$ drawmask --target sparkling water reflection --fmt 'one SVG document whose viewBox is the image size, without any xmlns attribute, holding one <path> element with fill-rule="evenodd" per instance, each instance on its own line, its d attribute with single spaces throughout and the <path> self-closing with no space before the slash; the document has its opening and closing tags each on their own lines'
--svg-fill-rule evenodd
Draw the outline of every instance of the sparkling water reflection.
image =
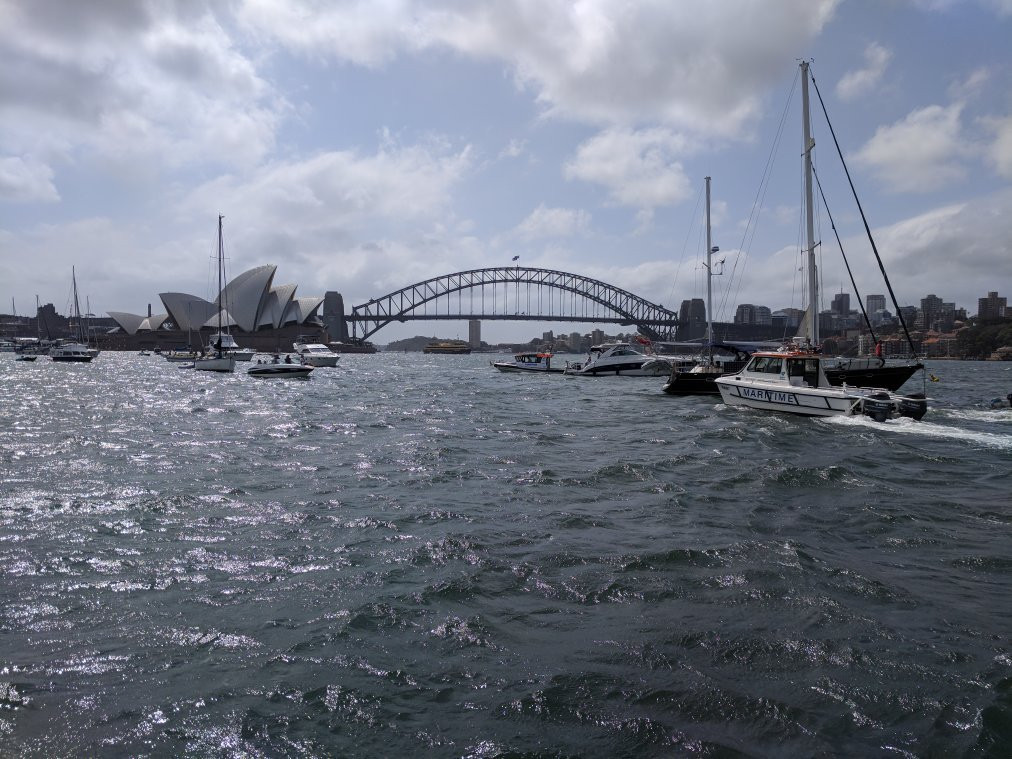
<svg viewBox="0 0 1012 759">
<path fill-rule="evenodd" d="M 310 382 L 267 381 L 184 371 L 156 357 L 106 353 L 92 365 L 28 364 L 0 355 L 2 491 L 0 495 L 0 742 L 6 754 L 35 756 L 117 754 L 376 756 L 416 750 L 434 756 L 904 755 L 1001 754 L 1012 739 L 1010 500 L 1012 410 L 990 411 L 983 402 L 1012 388 L 1012 371 L 1000 364 L 935 364 L 931 408 L 925 421 L 807 420 L 729 409 L 709 399 L 670 399 L 652 379 L 502 376 L 482 356 L 345 355 L 336 370 L 319 369 Z"/>
</svg>

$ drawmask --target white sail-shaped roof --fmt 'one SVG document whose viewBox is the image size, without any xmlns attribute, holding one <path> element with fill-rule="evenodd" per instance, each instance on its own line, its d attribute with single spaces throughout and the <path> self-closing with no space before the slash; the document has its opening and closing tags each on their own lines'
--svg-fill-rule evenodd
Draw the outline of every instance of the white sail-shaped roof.
<svg viewBox="0 0 1012 759">
<path fill-rule="evenodd" d="M 168 317 L 168 314 L 153 315 L 149 317 L 141 315 L 124 312 L 107 312 L 108 315 L 116 321 L 120 328 L 129 335 L 134 335 L 138 332 L 153 331 L 159 329 Z"/>
<path fill-rule="evenodd" d="M 145 316 L 123 312 L 107 312 L 108 316 L 115 320 L 122 330 L 130 335 L 136 334 L 141 324 L 146 318 Z"/>
<path fill-rule="evenodd" d="M 322 297 L 311 296 L 307 297 L 293 298 L 286 309 L 281 326 L 294 323 L 297 324 L 302 324 L 311 317 L 324 301 Z"/>
<path fill-rule="evenodd" d="M 243 272 L 228 283 L 216 299 L 216 303 L 230 314 L 241 329 L 251 332 L 257 328 L 258 317 L 267 298 L 276 269 L 276 265 L 265 265 Z"/>
<path fill-rule="evenodd" d="M 220 316 L 220 326 L 223 328 L 231 328 L 239 325 L 237 322 L 228 310 L 222 310 Z M 219 325 L 219 315 L 216 313 L 200 326 L 203 328 L 209 328 L 217 330 Z"/>
<path fill-rule="evenodd" d="M 272 287 L 265 300 L 258 319 L 257 328 L 272 327 L 276 328 L 281 326 L 284 314 L 295 293 L 297 286 L 293 284 L 288 284 Z"/>
<path fill-rule="evenodd" d="M 168 314 L 158 314 L 147 317 L 142 321 L 138 331 L 155 331 L 162 327 L 163 323 L 168 319 Z"/>
<path fill-rule="evenodd" d="M 163 293 L 159 295 L 168 313 L 179 329 L 184 330 L 198 330 L 211 316 L 216 314 L 218 309 L 216 305 L 199 297 L 183 293 Z"/>
</svg>

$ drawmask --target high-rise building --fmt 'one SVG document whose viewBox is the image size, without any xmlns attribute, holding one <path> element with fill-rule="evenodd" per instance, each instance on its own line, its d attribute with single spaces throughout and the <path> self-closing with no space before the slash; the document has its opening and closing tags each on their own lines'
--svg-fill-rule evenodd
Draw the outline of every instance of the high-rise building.
<svg viewBox="0 0 1012 759">
<path fill-rule="evenodd" d="M 480 348 L 481 344 L 481 321 L 474 319 L 468 321 L 469 344 L 471 348 Z"/>
<path fill-rule="evenodd" d="M 736 310 L 734 321 L 735 324 L 751 325 L 764 325 L 768 326 L 772 324 L 772 314 L 770 309 L 765 306 L 759 306 L 751 304 L 739 304 Z"/>
<path fill-rule="evenodd" d="M 880 294 L 871 294 L 866 296 L 866 309 L 869 314 L 873 314 L 885 310 L 886 306 L 886 300 L 884 295 Z"/>
<path fill-rule="evenodd" d="M 842 292 L 835 295 L 832 301 L 831 308 L 832 313 L 840 315 L 848 315 L 850 311 L 849 293 L 842 293 Z"/>
<path fill-rule="evenodd" d="M 988 297 L 978 299 L 978 319 L 985 321 L 994 321 L 1003 319 L 1008 315 L 1007 304 L 1007 299 L 1004 297 L 998 297 L 997 291 L 988 292 Z"/>
<path fill-rule="evenodd" d="M 922 329 L 944 332 L 952 329 L 955 319 L 955 303 L 944 303 L 941 298 L 933 294 L 929 294 L 922 299 L 917 322 L 917 326 Z"/>
</svg>

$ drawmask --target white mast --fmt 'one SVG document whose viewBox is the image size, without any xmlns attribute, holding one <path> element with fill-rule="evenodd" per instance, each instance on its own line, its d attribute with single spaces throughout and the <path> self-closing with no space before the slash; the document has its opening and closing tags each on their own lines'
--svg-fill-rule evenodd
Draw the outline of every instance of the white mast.
<svg viewBox="0 0 1012 759">
<path fill-rule="evenodd" d="M 813 345 L 818 345 L 820 339 L 819 330 L 817 269 L 816 270 L 813 201 L 813 184 L 812 151 L 814 147 L 814 141 L 811 136 L 808 75 L 809 65 L 807 61 L 802 61 L 801 64 L 804 154 L 807 251 L 808 300 L 809 338 Z"/>
<path fill-rule="evenodd" d="M 710 208 L 710 187 L 711 177 L 707 176 L 705 180 L 706 201 L 705 212 L 706 225 L 707 285 L 707 298 L 706 305 L 707 327 L 706 337 L 708 344 L 712 344 L 712 258 L 711 231 Z M 709 353 L 712 355 L 712 345 Z"/>
</svg>

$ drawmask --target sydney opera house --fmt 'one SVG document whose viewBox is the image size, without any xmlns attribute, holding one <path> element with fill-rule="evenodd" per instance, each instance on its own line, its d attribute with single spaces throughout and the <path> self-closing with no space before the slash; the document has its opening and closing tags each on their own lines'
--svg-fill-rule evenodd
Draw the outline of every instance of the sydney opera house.
<svg viewBox="0 0 1012 759">
<path fill-rule="evenodd" d="M 213 302 L 198 296 L 176 292 L 160 293 L 160 298 L 166 313 L 142 315 L 123 312 L 107 312 L 129 340 L 120 340 L 127 348 L 135 345 L 178 344 L 190 341 L 206 343 L 208 332 L 216 332 L 219 324 L 230 331 L 239 343 L 252 347 L 267 347 L 271 342 L 303 332 L 314 332 L 324 329 L 317 312 L 324 301 L 324 297 L 297 297 L 295 284 L 273 285 L 276 265 L 265 265 L 245 271 L 228 282 Z"/>
</svg>

